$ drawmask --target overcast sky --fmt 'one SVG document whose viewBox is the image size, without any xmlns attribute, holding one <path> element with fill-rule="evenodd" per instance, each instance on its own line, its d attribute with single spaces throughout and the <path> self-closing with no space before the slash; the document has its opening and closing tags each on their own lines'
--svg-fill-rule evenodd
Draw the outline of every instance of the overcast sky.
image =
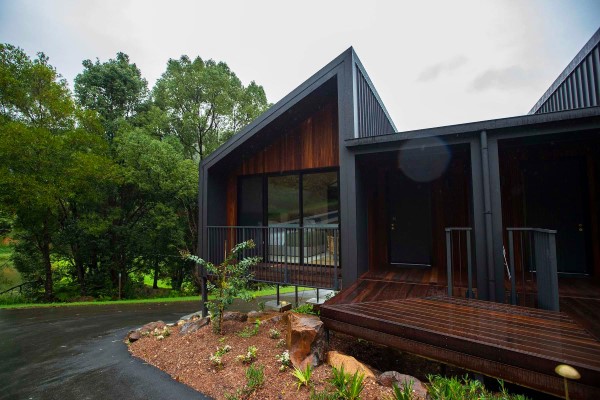
<svg viewBox="0 0 600 400">
<path fill-rule="evenodd" d="M 470 1 L 455 0 L 433 1 L 296 1 L 176 1 L 91 0 L 21 1 L 0 0 L 0 41 L 20 46 L 33 56 L 38 51 L 45 51 L 51 62 L 70 83 L 82 69 L 81 60 L 98 58 L 103 62 L 122 50 L 136 63 L 151 86 L 165 69 L 167 60 L 184 54 L 226 62 L 245 84 L 253 80 L 264 86 L 269 101 L 276 102 L 349 46 L 354 47 L 400 131 L 526 114 L 556 77 L 600 26 L 600 0 Z"/>
</svg>

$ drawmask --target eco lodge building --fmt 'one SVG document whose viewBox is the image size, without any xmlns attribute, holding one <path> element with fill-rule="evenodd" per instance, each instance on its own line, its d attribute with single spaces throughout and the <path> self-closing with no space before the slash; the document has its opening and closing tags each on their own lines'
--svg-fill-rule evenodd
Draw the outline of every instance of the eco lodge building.
<svg viewBox="0 0 600 400">
<path fill-rule="evenodd" d="M 527 115 L 399 133 L 353 48 L 346 50 L 200 163 L 199 219 L 200 257 L 212 262 L 222 262 L 225 251 L 241 241 L 253 239 L 257 247 L 247 254 L 261 256 L 262 262 L 251 270 L 256 281 L 342 290 L 321 307 L 321 316 L 327 328 L 556 395 L 564 394 L 563 380 L 553 372 L 557 364 L 567 363 L 578 370 L 582 378 L 569 384 L 571 398 L 600 398 L 600 33 L 599 29 Z"/>
</svg>

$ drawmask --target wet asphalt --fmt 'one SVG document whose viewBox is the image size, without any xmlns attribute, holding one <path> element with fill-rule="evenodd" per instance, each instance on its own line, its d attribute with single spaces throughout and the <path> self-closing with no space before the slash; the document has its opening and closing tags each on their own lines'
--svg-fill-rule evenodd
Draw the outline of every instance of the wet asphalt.
<svg viewBox="0 0 600 400">
<path fill-rule="evenodd" d="M 200 307 L 199 302 L 173 302 L 148 304 L 42 308 L 32 309 L 0 309 L 0 399 L 40 399 L 74 400 L 87 399 L 209 399 L 192 389 L 174 380 L 167 374 L 130 355 L 123 340 L 128 331 L 151 321 L 162 320 L 166 322 L 174 322 L 184 315 L 197 311 Z M 241 303 L 234 307 L 241 311 L 256 309 L 255 304 Z M 288 301 L 293 301 L 293 293 L 281 297 Z"/>
</svg>

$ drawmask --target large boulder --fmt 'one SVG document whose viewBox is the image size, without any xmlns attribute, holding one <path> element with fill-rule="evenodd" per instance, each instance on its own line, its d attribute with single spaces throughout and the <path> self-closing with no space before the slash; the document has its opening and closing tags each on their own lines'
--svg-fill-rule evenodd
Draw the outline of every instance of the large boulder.
<svg viewBox="0 0 600 400">
<path fill-rule="evenodd" d="M 344 368 L 344 372 L 348 373 L 352 375 L 357 372 L 363 374 L 366 378 L 370 378 L 375 379 L 375 376 L 371 369 L 353 357 L 336 351 L 329 351 L 327 354 L 327 361 L 329 365 L 338 369 Z"/>
<path fill-rule="evenodd" d="M 223 321 L 232 321 L 245 322 L 249 319 L 247 314 L 235 311 L 228 311 L 223 313 Z"/>
<path fill-rule="evenodd" d="M 287 321 L 286 342 L 292 364 L 296 367 L 303 369 L 309 364 L 313 367 L 317 366 L 324 360 L 325 340 L 325 328 L 322 321 L 317 316 L 297 313 L 287 313 L 286 316 Z"/>
<path fill-rule="evenodd" d="M 377 382 L 382 386 L 391 387 L 395 384 L 400 388 L 402 388 L 411 381 L 413 382 L 413 393 L 417 398 L 422 399 L 427 399 L 427 390 L 425 386 L 420 380 L 412 376 L 408 375 L 402 374 L 396 371 L 388 371 L 383 373 L 377 378 Z"/>
<path fill-rule="evenodd" d="M 188 334 L 196 331 L 205 326 L 209 324 L 210 320 L 208 317 L 204 317 L 206 318 L 191 320 L 182 325 L 180 331 L 181 334 Z"/>
</svg>

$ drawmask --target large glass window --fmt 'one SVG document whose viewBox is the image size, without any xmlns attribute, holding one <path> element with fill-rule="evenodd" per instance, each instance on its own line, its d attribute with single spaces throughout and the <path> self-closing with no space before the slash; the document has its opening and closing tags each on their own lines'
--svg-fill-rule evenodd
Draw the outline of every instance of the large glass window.
<svg viewBox="0 0 600 400">
<path fill-rule="evenodd" d="M 243 226 L 263 226 L 263 212 L 264 208 L 263 203 L 263 176 L 257 176 L 241 177 L 239 184 L 238 221 L 238 225 Z"/>
<path fill-rule="evenodd" d="M 267 207 L 268 222 L 268 226 L 281 224 L 292 225 L 300 225 L 299 189 L 300 175 L 286 175 L 284 176 L 272 176 L 268 177 L 268 187 L 267 191 L 268 203 Z"/>
<path fill-rule="evenodd" d="M 337 172 L 327 172 L 323 173 L 315 173 L 305 174 L 302 176 L 303 202 L 303 226 L 330 224 L 338 224 L 339 220 L 339 202 Z"/>
</svg>

